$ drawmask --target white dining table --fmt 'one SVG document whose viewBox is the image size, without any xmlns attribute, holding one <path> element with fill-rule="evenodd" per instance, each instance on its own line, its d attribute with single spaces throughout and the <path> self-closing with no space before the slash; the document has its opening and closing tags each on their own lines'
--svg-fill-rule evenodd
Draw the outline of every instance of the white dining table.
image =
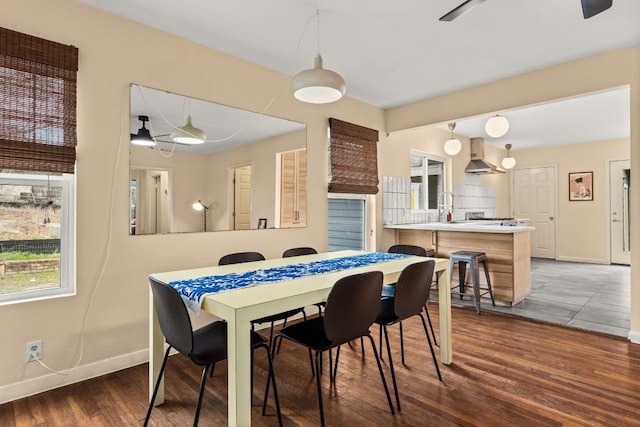
<svg viewBox="0 0 640 427">
<path fill-rule="evenodd" d="M 301 277 L 296 279 L 208 294 L 203 299 L 200 309 L 225 320 L 228 328 L 228 426 L 251 426 L 250 340 L 251 320 L 320 302 L 325 301 L 334 283 L 342 277 L 368 271 L 383 271 L 385 284 L 395 283 L 404 267 L 425 260 L 421 257 L 410 256 L 346 270 Z M 325 253 L 221 266 L 216 266 L 151 274 L 155 280 L 168 284 L 173 281 L 193 279 L 208 276 L 247 272 L 286 265 L 358 255 L 367 252 L 357 251 L 338 251 Z M 449 259 L 431 258 L 435 260 L 435 268 L 438 284 L 440 363 L 452 364 L 451 327 L 451 305 L 448 273 Z M 165 349 L 165 341 L 157 319 L 152 296 L 150 291 L 149 342 L 149 392 L 151 397 L 154 384 L 159 372 Z M 162 382 L 154 404 L 158 405 L 164 402 L 164 385 Z"/>
</svg>

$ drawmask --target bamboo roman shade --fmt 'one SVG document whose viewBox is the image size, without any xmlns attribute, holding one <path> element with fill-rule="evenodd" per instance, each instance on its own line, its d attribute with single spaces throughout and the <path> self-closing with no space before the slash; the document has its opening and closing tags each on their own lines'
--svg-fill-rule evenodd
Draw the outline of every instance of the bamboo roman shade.
<svg viewBox="0 0 640 427">
<path fill-rule="evenodd" d="M 76 159 L 76 87 L 78 64 L 78 49 L 0 27 L 0 169 L 57 173 L 73 173 Z"/>
<path fill-rule="evenodd" d="M 335 193 L 376 194 L 378 190 L 377 149 L 378 131 L 338 120 L 330 117 L 330 144 L 329 148 L 330 162 L 330 179 L 328 191 Z"/>
</svg>

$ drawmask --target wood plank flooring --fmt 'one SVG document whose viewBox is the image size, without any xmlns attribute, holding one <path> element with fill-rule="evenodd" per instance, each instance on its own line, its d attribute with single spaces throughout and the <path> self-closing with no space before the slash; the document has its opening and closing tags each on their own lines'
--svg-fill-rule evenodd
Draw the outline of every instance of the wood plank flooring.
<svg viewBox="0 0 640 427">
<path fill-rule="evenodd" d="M 400 364 L 397 328 L 389 328 L 395 349 L 393 354 L 398 380 L 402 411 L 394 416 L 390 414 L 370 347 L 362 360 L 359 343 L 342 348 L 337 383 L 329 384 L 327 368 L 322 380 L 327 426 L 640 426 L 640 345 L 629 343 L 626 339 L 541 323 L 487 311 L 478 317 L 471 308 L 452 308 L 454 362 L 451 366 L 440 365 L 444 382 L 438 382 L 419 318 L 404 322 L 406 366 Z M 0 426 L 140 426 L 145 416 L 147 397 L 147 364 L 9 403 L 0 406 Z M 285 426 L 319 426 L 315 380 L 311 377 L 307 353 L 291 343 L 285 342 L 275 364 Z M 191 426 L 196 402 L 200 370 L 181 356 L 172 356 L 167 369 L 165 404 L 153 409 L 151 426 Z M 200 426 L 226 426 L 226 363 L 220 363 L 208 384 L 200 420 Z M 277 426 L 272 398 L 265 418 L 259 414 L 266 372 L 266 358 L 259 350 L 256 354 L 256 373 L 252 421 L 255 426 Z M 437 305 L 430 305 L 431 317 L 437 323 Z M 385 354 L 385 373 L 391 388 L 391 381 Z M 377 341 L 377 327 L 371 330 Z"/>
</svg>

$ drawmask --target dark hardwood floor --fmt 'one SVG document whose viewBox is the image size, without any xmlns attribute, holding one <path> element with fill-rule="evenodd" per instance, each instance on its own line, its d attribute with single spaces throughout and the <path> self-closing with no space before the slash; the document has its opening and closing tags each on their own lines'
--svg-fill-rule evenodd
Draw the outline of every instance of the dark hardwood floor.
<svg viewBox="0 0 640 427">
<path fill-rule="evenodd" d="M 454 363 L 449 366 L 441 365 L 443 383 L 438 382 L 419 319 L 405 321 L 406 367 L 400 364 L 397 328 L 390 328 L 396 350 L 394 357 L 403 412 L 391 416 L 370 347 L 362 360 L 358 343 L 343 347 L 336 384 L 329 385 L 327 368 L 323 377 L 325 413 L 328 426 L 640 426 L 640 345 L 629 343 L 626 339 L 541 323 L 487 311 L 478 317 L 472 309 L 452 308 Z M 140 426 L 145 415 L 147 398 L 147 364 L 9 403 L 0 406 L 0 426 Z M 319 426 L 315 380 L 311 376 L 306 351 L 285 341 L 275 363 L 284 422 L 288 426 Z M 167 369 L 165 404 L 153 409 L 151 426 L 191 426 L 201 370 L 180 356 L 172 356 Z M 220 363 L 208 384 L 200 420 L 200 426 L 226 426 L 226 363 Z M 272 398 L 265 418 L 259 414 L 266 372 L 266 360 L 262 352 L 256 352 L 256 374 L 252 420 L 255 426 L 277 426 Z M 432 319 L 437 323 L 437 306 L 430 305 Z M 388 367 L 385 363 L 385 372 L 391 388 Z M 377 339 L 377 327 L 371 331 Z"/>
</svg>

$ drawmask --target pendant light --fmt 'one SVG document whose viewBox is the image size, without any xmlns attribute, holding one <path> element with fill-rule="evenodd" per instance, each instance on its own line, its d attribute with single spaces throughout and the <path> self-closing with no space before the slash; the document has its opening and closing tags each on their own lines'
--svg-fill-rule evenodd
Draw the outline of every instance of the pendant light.
<svg viewBox="0 0 640 427">
<path fill-rule="evenodd" d="M 510 155 L 510 150 L 513 146 L 511 144 L 507 144 L 506 143 L 505 148 L 507 152 L 507 157 L 503 158 L 501 164 L 503 168 L 508 170 L 514 168 L 516 164 L 516 159 Z"/>
<path fill-rule="evenodd" d="M 454 138 L 453 131 L 456 127 L 456 123 L 455 122 L 447 124 L 449 128 L 451 132 L 451 138 L 444 142 L 444 150 L 448 155 L 452 156 L 456 155 L 461 151 L 462 145 L 460 141 L 456 138 Z"/>
<path fill-rule="evenodd" d="M 303 102 L 317 104 L 324 104 L 333 102 L 339 100 L 346 93 L 346 84 L 344 79 L 338 73 L 323 68 L 322 56 L 320 54 L 320 18 L 319 11 L 316 9 L 317 29 L 317 55 L 314 60 L 314 67 L 303 71 L 297 74 L 293 77 L 291 86 L 294 97 Z"/>
<path fill-rule="evenodd" d="M 149 120 L 149 116 L 141 115 L 137 117 L 142 123 L 142 127 L 138 130 L 137 134 L 131 134 L 130 142 L 134 145 L 147 147 L 151 147 L 155 146 L 155 142 L 151 136 L 149 129 L 146 128 L 145 123 Z"/>
<path fill-rule="evenodd" d="M 496 116 L 492 117 L 486 122 L 485 129 L 486 132 L 490 137 L 497 138 L 504 136 L 507 132 L 509 128 L 509 123 L 507 119 L 503 116 L 496 114 Z"/>
<path fill-rule="evenodd" d="M 202 130 L 192 125 L 192 120 L 190 114 L 189 114 L 185 125 L 173 129 L 170 135 L 171 139 L 175 142 L 192 145 L 202 144 L 206 141 L 207 137 L 206 133 Z"/>
</svg>

